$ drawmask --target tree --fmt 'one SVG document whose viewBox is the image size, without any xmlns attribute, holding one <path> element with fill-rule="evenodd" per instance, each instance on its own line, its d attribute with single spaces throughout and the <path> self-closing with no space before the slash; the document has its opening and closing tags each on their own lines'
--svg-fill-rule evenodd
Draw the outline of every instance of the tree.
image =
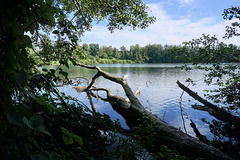
<svg viewBox="0 0 240 160">
<path fill-rule="evenodd" d="M 212 93 L 214 92 L 218 94 L 212 95 L 207 96 L 216 102 L 220 102 L 230 106 L 232 106 L 227 109 L 238 109 L 240 104 L 239 101 L 240 101 L 239 96 L 240 98 L 239 91 L 239 73 L 237 72 L 239 68 L 239 64 L 240 52 L 238 48 L 232 44 L 228 45 L 219 42 L 215 36 L 211 37 L 208 35 L 203 35 L 203 37 L 184 43 L 190 49 L 190 53 L 194 53 L 195 54 L 185 55 L 185 59 L 187 56 L 187 60 L 193 62 L 198 67 L 196 68 L 202 69 L 208 71 L 205 76 L 205 81 L 208 85 L 213 84 L 220 87 L 210 92 Z M 202 66 L 199 62 L 206 64 L 211 64 L 210 66 L 206 66 L 202 67 Z M 223 65 L 220 64 L 224 62 L 229 62 Z"/>
<path fill-rule="evenodd" d="M 82 48 L 81 56 L 82 55 L 84 57 L 88 57 L 89 55 L 89 45 L 85 43 L 84 43 L 81 48 Z"/>
<path fill-rule="evenodd" d="M 113 56 L 114 58 L 119 59 L 120 57 L 120 55 L 118 49 L 114 47 L 113 52 Z"/>
<path fill-rule="evenodd" d="M 133 51 L 132 52 L 133 60 L 138 63 L 142 63 L 143 61 L 141 54 L 141 49 L 140 45 L 136 44 L 138 45 L 135 45 Z"/>
<path fill-rule="evenodd" d="M 69 67 L 68 61 L 75 65 L 77 61 L 72 58 L 73 52 L 78 45 L 78 41 L 85 31 L 90 30 L 93 23 L 108 19 L 107 27 L 111 33 L 116 29 L 121 29 L 125 26 L 129 26 L 134 29 L 139 28 L 144 28 L 155 21 L 155 17 L 148 17 L 147 11 L 148 7 L 139 0 L 114 1 L 110 0 L 105 1 L 47 0 L 2 0 L 0 3 L 0 73 L 1 77 L 0 86 L 1 93 L 0 94 L 0 136 L 1 146 L 0 151 L 1 159 L 86 159 L 97 158 L 106 156 L 107 140 L 100 131 L 105 132 L 110 129 L 113 123 L 107 116 L 94 113 L 74 98 L 65 95 L 59 92 L 55 85 L 60 79 L 55 74 L 57 70 L 67 81 L 67 73 L 60 67 L 63 65 Z M 44 35 L 54 37 L 53 40 L 56 47 L 54 50 L 59 56 L 59 61 L 60 65 L 57 69 L 43 70 L 44 73 L 40 73 L 35 68 L 36 63 L 29 56 L 29 50 L 33 51 L 38 44 L 42 41 L 48 43 L 42 43 L 42 48 L 50 47 L 52 44 Z M 45 53 L 52 51 L 44 49 L 44 52 L 35 52 L 41 60 L 43 53 L 50 59 Z M 104 121 L 104 125 L 99 122 Z"/>
<path fill-rule="evenodd" d="M 101 46 L 100 51 L 99 55 L 100 53 L 99 57 L 102 58 L 108 58 L 107 51 L 107 47 L 105 46 Z"/>
<path fill-rule="evenodd" d="M 95 57 L 99 56 L 99 44 L 89 44 L 89 51 L 90 55 L 95 56 Z"/>
<path fill-rule="evenodd" d="M 44 59 L 44 61 L 48 62 L 49 63 L 50 61 L 55 59 L 54 48 L 52 44 L 50 43 L 52 43 L 50 38 L 45 35 L 43 35 L 43 36 L 40 43 L 39 48 L 40 49 L 40 53 Z"/>
<path fill-rule="evenodd" d="M 161 56 L 163 53 L 163 46 L 160 44 L 154 44 L 152 45 L 147 45 L 146 48 L 147 55 L 149 58 L 149 62 L 152 63 L 158 63 L 156 62 L 161 63 L 163 62 L 161 58 Z"/>
<path fill-rule="evenodd" d="M 124 47 L 126 46 L 121 46 L 120 49 L 120 54 L 121 52 L 120 56 L 121 54 L 121 59 L 128 59 L 126 58 L 128 53 L 126 52 L 128 52 L 126 48 Z"/>
<path fill-rule="evenodd" d="M 107 49 L 107 51 L 106 52 L 109 58 L 113 58 L 113 50 L 112 46 L 108 46 Z"/>
<path fill-rule="evenodd" d="M 195 66 L 195 68 L 201 69 L 206 71 L 204 78 L 205 83 L 215 85 L 215 89 L 211 90 L 207 90 L 206 97 L 214 102 L 218 104 L 218 106 L 211 104 L 206 100 L 205 100 L 179 83 L 178 83 L 180 87 L 190 94 L 190 95 L 204 104 L 204 106 L 194 105 L 193 104 L 193 108 L 200 110 L 206 111 L 210 114 L 217 118 L 211 122 L 206 122 L 204 119 L 203 121 L 209 124 L 211 131 L 215 136 L 214 140 L 211 142 L 215 147 L 220 148 L 226 153 L 237 159 L 239 158 L 239 151 L 238 153 L 240 147 L 239 142 L 239 132 L 240 128 L 239 123 L 240 91 L 240 76 L 239 72 L 240 68 L 239 64 L 240 62 L 240 51 L 238 47 L 232 44 L 228 45 L 218 41 L 218 39 L 214 36 L 207 35 L 203 34 L 203 36 L 197 39 L 184 43 L 187 48 L 189 52 L 182 57 L 182 60 L 186 60 L 193 63 Z M 224 10 L 224 19 L 230 20 L 236 17 L 239 21 L 240 7 L 232 7 Z M 239 26 L 239 22 L 236 22 L 231 25 L 226 27 L 226 31 L 225 38 L 230 38 L 233 36 L 239 36 L 237 29 Z M 226 140 L 222 141 L 223 137 L 227 138 Z M 192 69 L 190 66 L 185 69 Z"/>
<path fill-rule="evenodd" d="M 120 77 L 116 77 L 102 70 L 96 66 L 87 66 L 83 64 L 78 64 L 79 66 L 91 69 L 97 70 L 97 72 L 89 84 L 82 89 L 79 87 L 74 88 L 80 92 L 84 91 L 90 93 L 94 97 L 98 97 L 98 99 L 102 99 L 109 102 L 116 111 L 123 116 L 127 124 L 132 131 L 136 130 L 135 137 L 139 138 L 141 144 L 142 142 L 148 150 L 162 158 L 168 158 L 163 156 L 164 152 L 165 151 L 161 152 L 161 148 L 164 146 L 168 146 L 170 149 L 174 149 L 178 154 L 188 156 L 192 159 L 200 158 L 207 159 L 231 159 L 231 158 L 217 149 L 202 142 L 184 133 L 180 130 L 169 125 L 145 109 L 140 102 L 129 86 L 127 80 L 127 76 Z M 118 95 L 113 95 L 111 89 L 93 87 L 93 85 L 97 79 L 102 76 L 104 78 L 119 84 L 121 85 L 128 99 Z M 95 94 L 93 91 L 105 91 L 107 95 L 107 98 L 103 98 Z M 182 159 L 187 157 L 182 157 L 178 155 L 172 154 L 169 151 L 169 159 Z"/>
</svg>

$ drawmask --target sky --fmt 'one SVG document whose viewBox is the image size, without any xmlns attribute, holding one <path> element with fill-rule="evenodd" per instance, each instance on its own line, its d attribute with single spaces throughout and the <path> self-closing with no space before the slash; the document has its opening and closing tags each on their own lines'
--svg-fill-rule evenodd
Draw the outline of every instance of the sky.
<svg viewBox="0 0 240 160">
<path fill-rule="evenodd" d="M 107 23 L 101 23 L 94 26 L 90 32 L 86 32 L 82 38 L 81 44 L 86 43 L 98 43 L 100 46 L 104 45 L 119 48 L 122 46 L 129 48 L 129 46 L 138 44 L 143 47 L 149 44 L 176 45 L 180 45 L 185 41 L 189 41 L 196 38 L 200 38 L 204 34 L 216 35 L 216 36 L 220 41 L 228 44 L 231 43 L 238 45 L 240 45 L 240 37 L 237 37 L 226 40 L 222 38 L 225 33 L 225 27 L 231 24 L 231 22 L 223 19 L 222 16 L 223 10 L 232 6 L 240 6 L 240 0 L 143 0 L 145 4 L 149 6 L 149 15 L 157 18 L 156 22 L 145 29 L 138 29 L 134 31 L 126 26 L 123 30 L 117 30 L 112 34 L 108 31 L 107 26 L 106 28 Z"/>
</svg>

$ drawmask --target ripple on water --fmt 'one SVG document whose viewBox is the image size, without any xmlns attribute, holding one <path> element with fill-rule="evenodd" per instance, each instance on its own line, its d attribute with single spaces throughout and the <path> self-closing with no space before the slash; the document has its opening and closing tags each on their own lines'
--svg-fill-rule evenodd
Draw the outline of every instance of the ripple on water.
<svg viewBox="0 0 240 160">
<path fill-rule="evenodd" d="M 142 84 L 141 93 L 138 97 L 141 103 L 149 110 L 154 114 L 176 128 L 181 128 L 183 131 L 183 124 L 179 102 L 179 98 L 183 91 L 177 86 L 176 81 L 178 80 L 183 83 L 188 77 L 194 80 L 198 80 L 203 77 L 203 73 L 199 71 L 195 71 L 187 72 L 173 67 L 177 64 L 155 64 L 153 65 L 149 64 L 141 65 L 135 64 L 133 65 L 129 64 L 124 65 L 113 65 L 109 66 L 105 65 L 100 65 L 104 68 L 101 68 L 113 75 L 121 77 L 126 74 L 128 75 L 128 82 L 134 93 L 141 82 Z M 204 135 L 211 137 L 208 125 L 200 120 L 203 118 L 211 122 L 214 118 L 207 113 L 202 111 L 195 110 L 190 106 L 196 103 L 200 104 L 194 100 L 185 93 L 184 94 L 182 100 L 182 106 L 185 113 L 184 117 L 186 129 L 189 134 L 195 136 L 194 132 L 190 126 L 190 119 L 193 120 L 200 132 Z M 121 124 L 124 128 L 128 128 L 123 117 L 113 110 L 109 103 L 97 100 L 98 99 L 93 98 L 94 104 L 96 109 L 101 113 L 105 113 L 111 116 L 111 120 L 120 119 Z M 113 88 L 113 93 L 119 95 L 124 95 L 122 87 L 100 77 L 95 84 L 95 86 L 109 88 Z M 90 106 L 89 101 L 85 93 L 78 93 L 73 90 L 71 86 L 60 87 L 59 89 L 67 94 L 77 98 L 88 106 Z M 79 67 L 72 68 L 68 75 L 71 77 L 80 77 L 82 76 L 91 78 L 96 73 L 88 70 L 87 69 L 83 70 Z M 198 81 L 197 86 L 189 86 L 193 91 L 198 92 L 202 97 L 203 93 L 203 88 L 206 89 L 203 85 L 202 81 Z M 99 93 L 99 95 L 105 96 L 105 93 Z"/>
</svg>

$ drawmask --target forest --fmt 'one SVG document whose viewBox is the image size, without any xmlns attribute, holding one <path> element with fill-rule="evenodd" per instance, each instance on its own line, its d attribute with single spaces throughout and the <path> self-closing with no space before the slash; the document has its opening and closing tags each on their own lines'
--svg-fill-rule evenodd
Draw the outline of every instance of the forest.
<svg viewBox="0 0 240 160">
<path fill-rule="evenodd" d="M 239 159 L 240 141 L 239 109 L 240 103 L 240 78 L 239 74 L 240 64 L 239 47 L 218 42 L 216 36 L 204 35 L 197 39 L 193 39 L 180 46 L 175 46 L 154 44 L 143 47 L 136 45 L 127 50 L 124 46 L 119 49 L 101 46 L 97 44 L 79 45 L 81 38 L 86 31 L 90 31 L 94 23 L 108 20 L 106 26 L 111 33 L 124 27 L 129 27 L 133 29 L 144 29 L 156 22 L 156 18 L 148 14 L 148 6 L 139 0 L 22 0 L 0 0 L 0 7 L 0 112 L 0 159 L 53 160 L 65 159 L 69 160 L 118 159 L 163 159 L 174 159 L 178 160 L 189 159 Z M 197 127 L 193 122 L 191 125 L 197 137 L 191 136 L 178 129 L 171 126 L 149 111 L 141 104 L 137 96 L 137 92 L 133 92 L 127 81 L 127 75 L 116 77 L 104 71 L 97 66 L 88 66 L 89 63 L 100 63 L 106 59 L 135 63 L 184 62 L 191 62 L 196 68 L 208 71 L 204 79 L 207 84 L 215 84 L 215 89 L 208 92 L 215 93 L 206 96 L 220 105 L 214 105 L 177 80 L 178 87 L 202 103 L 202 105 L 192 105 L 196 109 L 201 110 L 216 118 L 213 122 L 205 122 L 217 139 L 209 140 L 199 132 Z M 112 121 L 109 115 L 99 113 L 92 107 L 86 105 L 79 100 L 60 91 L 58 87 L 63 85 L 70 85 L 79 92 L 86 92 L 89 99 L 96 98 L 107 101 L 115 111 L 122 115 L 130 129 L 123 129 L 118 121 Z M 69 68 L 69 64 L 97 71 L 86 86 L 79 86 L 80 82 L 69 79 L 68 74 L 63 68 Z M 226 27 L 225 39 L 239 35 L 240 7 L 226 7 L 222 15 L 225 20 L 235 20 L 233 24 Z M 127 98 L 112 94 L 111 89 L 93 87 L 95 81 L 100 77 L 121 85 Z M 57 63 L 56 69 L 40 69 L 40 65 Z M 108 98 L 100 98 L 94 91 L 105 91 Z M 54 34 L 56 38 L 53 43 L 49 37 L 50 34 Z M 186 64 L 183 69 L 193 69 Z M 224 109 L 221 104 L 227 104 Z M 211 64 L 206 66 L 202 64 Z"/>
<path fill-rule="evenodd" d="M 196 56 L 201 53 L 197 53 L 188 46 L 186 41 L 181 45 L 172 45 L 150 44 L 143 47 L 137 44 L 133 46 L 130 46 L 130 50 L 123 46 L 118 49 L 114 47 L 110 46 L 99 46 L 99 44 L 87 44 L 85 43 L 81 46 L 77 46 L 75 50 L 72 52 L 72 56 L 78 63 L 89 64 L 101 64 L 124 63 L 174 63 L 193 62 L 194 60 L 183 59 L 185 58 L 181 57 L 188 52 L 189 55 Z M 53 64 L 57 62 L 61 59 L 59 52 L 57 43 L 54 45 L 49 37 L 45 36 L 43 40 L 38 46 L 39 50 L 35 51 L 42 55 L 41 60 L 35 52 L 31 52 L 30 57 L 34 59 L 37 63 L 42 64 Z M 222 42 L 218 42 L 214 48 L 215 52 L 224 52 L 227 54 L 232 54 L 237 55 L 240 51 L 240 47 L 236 45 L 230 44 L 226 44 Z M 217 61 L 223 63 L 232 62 L 230 59 L 219 57 Z M 199 58 L 197 62 L 201 63 L 201 62 L 205 61 Z M 206 37 L 210 36 L 202 34 Z M 45 43 L 45 45 L 41 44 L 41 43 Z"/>
</svg>

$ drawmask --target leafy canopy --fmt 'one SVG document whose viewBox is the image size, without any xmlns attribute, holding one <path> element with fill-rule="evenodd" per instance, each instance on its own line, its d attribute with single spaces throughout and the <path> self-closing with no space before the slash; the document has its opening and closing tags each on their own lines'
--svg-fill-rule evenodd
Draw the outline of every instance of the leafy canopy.
<svg viewBox="0 0 240 160">
<path fill-rule="evenodd" d="M 107 156 L 106 149 L 109 144 L 107 142 L 107 137 L 102 135 L 108 130 L 114 130 L 115 125 L 108 116 L 94 113 L 85 106 L 75 99 L 59 92 L 55 85 L 56 81 L 60 79 L 55 74 L 57 70 L 43 70 L 44 73 L 39 72 L 35 60 L 47 61 L 51 58 L 52 54 L 56 54 L 59 58 L 60 65 L 57 69 L 66 79 L 68 74 L 61 69 L 61 65 L 69 66 L 69 60 L 72 64 L 76 64 L 75 60 L 72 56 L 72 53 L 76 48 L 80 39 L 84 32 L 90 30 L 94 23 L 106 20 L 108 21 L 107 26 L 111 33 L 116 29 L 122 29 L 124 25 L 134 29 L 139 28 L 144 28 L 155 21 L 155 17 L 148 17 L 148 7 L 139 0 L 65 0 L 0 0 L 0 74 L 1 78 L 0 85 L 0 129 L 1 133 L 0 138 L 1 143 L 0 154 L 2 159 L 88 159 Z M 36 53 L 36 49 L 42 50 Z M 53 48 L 53 44 L 58 47 Z M 80 49 L 78 54 L 82 54 Z"/>
</svg>

